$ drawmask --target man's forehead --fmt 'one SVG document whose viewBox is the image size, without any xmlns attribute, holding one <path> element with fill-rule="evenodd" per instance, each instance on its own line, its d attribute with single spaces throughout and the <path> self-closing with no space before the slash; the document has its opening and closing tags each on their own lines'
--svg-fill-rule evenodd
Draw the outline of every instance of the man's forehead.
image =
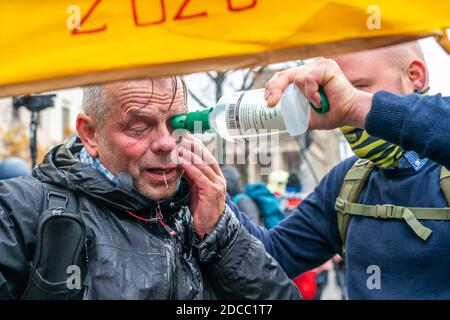
<svg viewBox="0 0 450 320">
<path fill-rule="evenodd" d="M 149 79 L 137 80 L 121 81 L 112 83 L 107 86 L 107 94 L 114 99 L 111 100 L 115 102 L 122 108 L 135 107 L 142 107 L 154 105 L 157 106 L 164 106 L 178 109 L 185 104 L 185 95 L 183 85 L 180 79 L 173 77 L 175 78 L 167 78 Z"/>
<path fill-rule="evenodd" d="M 384 69 L 387 65 L 387 61 L 381 56 L 372 51 L 362 51 L 364 52 L 359 52 L 329 57 L 335 61 L 348 79 L 349 81 L 353 81 L 361 79 L 369 79 L 377 76 L 379 71 Z"/>
<path fill-rule="evenodd" d="M 130 92 L 128 93 L 137 92 L 141 93 L 155 94 L 161 96 L 168 95 L 172 97 L 176 91 L 177 95 L 183 95 L 183 86 L 179 78 L 167 78 L 145 79 L 119 81 L 108 84 L 109 91 L 113 93 Z"/>
<path fill-rule="evenodd" d="M 329 57 L 336 61 L 341 68 L 345 68 L 349 66 L 354 67 L 359 65 L 363 67 L 369 64 L 373 64 L 383 60 L 381 56 L 372 51 L 364 51 L 360 52 L 356 52 L 334 56 Z"/>
</svg>

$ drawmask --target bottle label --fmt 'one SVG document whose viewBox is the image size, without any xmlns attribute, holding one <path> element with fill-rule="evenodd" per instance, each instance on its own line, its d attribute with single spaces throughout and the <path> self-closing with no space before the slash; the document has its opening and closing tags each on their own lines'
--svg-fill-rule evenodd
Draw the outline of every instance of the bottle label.
<svg viewBox="0 0 450 320">
<path fill-rule="evenodd" d="M 259 89 L 231 94 L 225 103 L 227 104 L 226 121 L 227 128 L 230 130 L 238 130 L 240 135 L 246 135 L 257 134 L 261 132 L 268 133 L 274 133 L 274 130 L 285 131 L 286 129 L 282 117 L 279 104 L 275 107 L 268 107 L 264 95 L 264 89 Z"/>
</svg>

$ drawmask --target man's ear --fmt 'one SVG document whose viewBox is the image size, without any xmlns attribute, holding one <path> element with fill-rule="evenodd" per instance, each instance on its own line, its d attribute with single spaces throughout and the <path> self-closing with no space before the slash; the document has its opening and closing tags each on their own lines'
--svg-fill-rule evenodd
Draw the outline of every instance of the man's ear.
<svg viewBox="0 0 450 320">
<path fill-rule="evenodd" d="M 428 74 L 425 62 L 419 59 L 415 59 L 410 62 L 407 72 L 408 72 L 408 78 L 413 92 L 415 88 L 416 89 L 420 92 L 427 88 L 428 80 Z"/>
<path fill-rule="evenodd" d="M 78 134 L 86 149 L 89 154 L 93 157 L 98 157 L 98 134 L 92 117 L 82 113 L 80 113 L 77 117 L 76 123 L 76 127 Z"/>
</svg>

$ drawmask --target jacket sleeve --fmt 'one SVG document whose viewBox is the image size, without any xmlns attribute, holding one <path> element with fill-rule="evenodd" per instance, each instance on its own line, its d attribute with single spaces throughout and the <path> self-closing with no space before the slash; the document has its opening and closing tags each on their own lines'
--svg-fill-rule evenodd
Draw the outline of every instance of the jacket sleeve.
<svg viewBox="0 0 450 320">
<path fill-rule="evenodd" d="M 39 213 L 40 213 L 43 194 L 42 185 L 32 178 L 26 177 L 0 181 L 0 299 L 18 299 L 24 290 L 28 279 L 30 255 L 34 251 L 35 241 L 35 237 Z"/>
<path fill-rule="evenodd" d="M 370 134 L 381 138 L 398 145 L 407 150 L 412 150 L 418 153 L 421 158 L 426 157 L 450 169 L 450 130 L 448 124 L 450 117 L 450 97 L 443 97 L 439 94 L 434 96 L 421 96 L 417 94 L 405 95 L 402 96 L 383 91 L 374 94 L 371 109 L 366 119 L 365 128 Z"/>
<path fill-rule="evenodd" d="M 341 188 L 345 174 L 356 160 L 356 157 L 352 157 L 335 166 L 322 180 L 312 193 L 300 203 L 296 209 L 276 226 L 269 230 L 252 224 L 243 212 L 239 212 L 238 208 L 230 204 L 231 208 L 239 220 L 250 233 L 261 240 L 269 254 L 279 262 L 289 277 L 294 278 L 307 271 L 319 266 L 337 254 L 342 254 L 342 244 L 339 233 L 335 208 L 335 202 Z"/>
<path fill-rule="evenodd" d="M 209 235 L 198 245 L 200 260 L 209 281 L 221 299 L 247 299 L 256 300 L 267 299 L 276 300 L 300 299 L 300 294 L 295 284 L 291 281 L 278 263 L 266 252 L 262 243 L 247 232 L 239 222 L 229 207 L 227 206 L 214 231 Z"/>
</svg>

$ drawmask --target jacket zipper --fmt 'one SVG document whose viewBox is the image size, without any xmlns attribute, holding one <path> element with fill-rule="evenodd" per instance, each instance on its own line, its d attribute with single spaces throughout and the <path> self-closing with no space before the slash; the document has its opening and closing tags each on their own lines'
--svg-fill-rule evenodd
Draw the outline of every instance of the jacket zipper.
<svg viewBox="0 0 450 320">
<path fill-rule="evenodd" d="M 84 248 L 85 256 L 84 259 L 85 257 L 84 261 L 85 259 L 86 268 L 87 268 L 89 263 L 88 250 L 88 240 L 86 239 L 84 243 Z"/>
<path fill-rule="evenodd" d="M 173 253 L 171 249 L 169 248 L 167 251 L 167 276 L 169 287 L 168 300 L 172 300 L 174 299 L 173 295 L 174 287 L 172 273 L 174 272 L 173 267 L 172 259 Z"/>
<path fill-rule="evenodd" d="M 168 300 L 172 300 L 174 299 L 173 295 L 174 287 L 173 279 L 172 275 L 174 271 L 174 267 L 175 263 L 173 261 L 174 256 L 174 252 L 171 250 L 175 250 L 174 246 L 173 248 L 168 248 L 167 253 L 167 273 L 169 285 L 169 289 Z M 176 234 L 177 233 L 164 222 L 164 218 L 161 211 L 160 205 L 158 203 L 157 207 L 156 216 L 155 216 L 159 222 L 170 236 L 172 239 Z"/>
<path fill-rule="evenodd" d="M 164 222 L 164 218 L 161 212 L 161 211 L 159 203 L 157 207 L 156 218 L 157 218 L 159 222 L 166 231 L 171 237 L 174 237 L 176 234 L 177 233 Z"/>
<path fill-rule="evenodd" d="M 168 244 L 168 243 L 157 237 L 160 242 L 166 247 L 166 252 L 167 270 L 166 268 L 168 283 L 168 299 L 173 301 L 174 284 L 172 280 L 173 276 L 175 263 L 174 258 L 175 253 L 171 250 L 176 250 Z M 147 223 L 155 223 L 159 222 L 166 232 L 170 235 L 171 239 L 176 235 L 176 232 L 171 228 L 164 222 L 164 218 L 161 211 L 160 205 L 158 202 L 157 206 L 155 218 L 145 219 L 134 214 L 127 210 L 126 212 L 139 220 L 144 221 Z M 172 243 L 173 246 L 173 240 Z"/>
</svg>

